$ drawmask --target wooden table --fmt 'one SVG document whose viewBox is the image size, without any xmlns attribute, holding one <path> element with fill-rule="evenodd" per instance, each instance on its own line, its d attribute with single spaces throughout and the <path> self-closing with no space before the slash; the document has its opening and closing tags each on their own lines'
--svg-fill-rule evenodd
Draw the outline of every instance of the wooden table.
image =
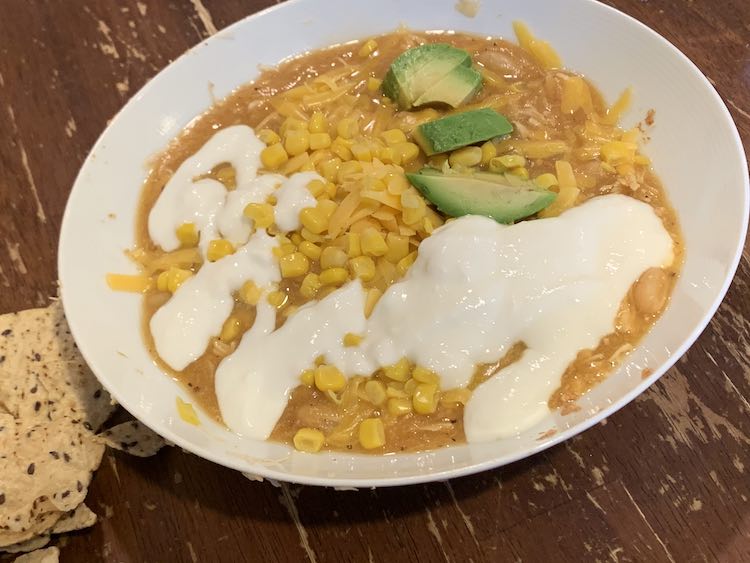
<svg viewBox="0 0 750 563">
<path fill-rule="evenodd" d="M 249 482 L 240 474 L 171 448 L 146 461 L 108 452 L 94 480 L 88 502 L 101 518 L 94 528 L 65 539 L 62 561 L 313 561 L 522 561 L 750 561 L 750 254 L 747 246 L 735 281 L 713 322 L 685 357 L 643 396 L 608 420 L 575 439 L 512 466 L 449 482 L 405 488 L 350 492 Z M 1 0 L 0 13 L 0 313 L 44 304 L 55 294 L 57 237 L 65 202 L 78 169 L 99 133 L 128 97 L 177 56 L 205 37 L 272 2 L 265 0 L 55 0 Z M 612 0 L 611 4 L 653 27 L 694 60 L 726 100 L 748 148 L 750 142 L 750 4 L 747 0 Z"/>
</svg>

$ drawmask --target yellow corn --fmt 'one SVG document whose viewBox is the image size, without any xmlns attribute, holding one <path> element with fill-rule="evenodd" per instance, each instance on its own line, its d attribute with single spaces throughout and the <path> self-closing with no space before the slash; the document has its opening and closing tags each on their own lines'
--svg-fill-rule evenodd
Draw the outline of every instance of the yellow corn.
<svg viewBox="0 0 750 563">
<path fill-rule="evenodd" d="M 381 136 L 385 142 L 389 145 L 395 145 L 399 143 L 404 143 L 408 141 L 405 134 L 402 130 L 398 129 L 391 129 L 381 133 Z"/>
<path fill-rule="evenodd" d="M 323 215 L 319 209 L 315 208 L 305 208 L 300 212 L 299 217 L 302 224 L 307 230 L 314 234 L 319 234 L 326 230 L 328 225 L 328 219 Z M 302 234 L 303 238 L 305 236 L 303 232 Z"/>
<path fill-rule="evenodd" d="M 316 387 L 321 391 L 325 391 L 329 390 L 334 392 L 341 391 L 346 385 L 346 379 L 339 369 L 332 365 L 324 365 L 326 364 L 316 367 L 314 377 Z"/>
<path fill-rule="evenodd" d="M 191 403 L 184 402 L 180 397 L 176 397 L 176 406 L 178 413 L 179 417 L 184 421 L 188 423 L 196 426 L 200 424 L 200 421 Z"/>
<path fill-rule="evenodd" d="M 389 398 L 387 402 L 387 409 L 390 414 L 394 416 L 398 416 L 411 413 L 413 409 L 412 408 L 412 401 L 405 397 L 401 398 L 395 397 L 393 398 Z"/>
<path fill-rule="evenodd" d="M 286 136 L 287 132 L 294 130 L 301 130 L 308 131 L 308 125 L 305 121 L 292 117 L 287 117 L 282 124 L 279 130 L 282 137 Z M 289 107 L 293 110 L 286 113 L 292 113 L 295 107 L 292 103 Z"/>
<path fill-rule="evenodd" d="M 471 390 L 464 388 L 456 388 L 440 393 L 440 403 L 456 404 L 454 403 L 466 404 L 471 396 Z"/>
<path fill-rule="evenodd" d="M 430 414 L 436 411 L 438 401 L 437 388 L 436 384 L 422 383 L 417 385 L 412 396 L 412 404 L 415 412 L 419 414 Z"/>
<path fill-rule="evenodd" d="M 481 147 L 481 164 L 486 165 L 488 164 L 490 160 L 496 156 L 497 152 L 495 145 L 490 141 L 486 141 Z"/>
<path fill-rule="evenodd" d="M 235 249 L 231 242 L 224 239 L 216 239 L 209 242 L 207 253 L 207 258 L 209 262 L 214 262 L 224 257 L 234 253 Z"/>
<path fill-rule="evenodd" d="M 308 273 L 310 267 L 310 263 L 307 257 L 300 252 L 293 252 L 293 253 L 283 256 L 279 259 L 279 264 L 282 277 L 289 278 L 299 277 Z"/>
<path fill-rule="evenodd" d="M 257 305 L 261 297 L 262 291 L 252 280 L 247 280 L 242 286 L 239 291 L 239 296 L 240 300 L 249 305 Z"/>
<path fill-rule="evenodd" d="M 239 335 L 241 331 L 241 321 L 236 317 L 230 316 L 223 324 L 219 337 L 222 342 L 229 343 L 236 339 Z"/>
<path fill-rule="evenodd" d="M 328 221 L 338 206 L 337 203 L 331 200 L 320 200 L 315 208 L 319 211 L 326 221 Z"/>
<path fill-rule="evenodd" d="M 374 405 L 379 406 L 383 404 L 387 399 L 385 386 L 382 382 L 375 380 L 368 380 L 364 386 L 364 392 L 370 402 Z"/>
<path fill-rule="evenodd" d="M 367 83 L 367 87 L 368 91 L 373 92 L 375 92 L 379 90 L 382 82 L 381 80 L 373 77 L 369 77 Z"/>
<path fill-rule="evenodd" d="M 309 135 L 309 146 L 311 150 L 315 150 L 324 149 L 330 147 L 331 143 L 331 139 L 329 133 L 314 133 Z"/>
<path fill-rule="evenodd" d="M 518 167 L 525 166 L 526 160 L 522 155 L 511 154 L 507 155 L 496 157 L 496 161 L 507 169 Z"/>
<path fill-rule="evenodd" d="M 275 307 L 279 309 L 283 307 L 287 304 L 288 300 L 288 295 L 282 291 L 277 290 L 269 293 L 267 297 L 268 302 Z"/>
<path fill-rule="evenodd" d="M 393 146 L 394 151 L 399 155 L 401 164 L 405 165 L 415 161 L 419 154 L 419 146 L 414 143 L 408 142 L 401 143 L 398 143 Z"/>
<path fill-rule="evenodd" d="M 293 441 L 295 448 L 299 451 L 309 453 L 315 453 L 320 451 L 325 441 L 325 435 L 319 430 L 311 428 L 301 428 L 294 434 Z"/>
<path fill-rule="evenodd" d="M 416 388 L 419 384 L 419 382 L 412 378 L 410 378 L 404 383 L 403 390 L 408 396 L 412 396 L 414 393 Z"/>
<path fill-rule="evenodd" d="M 338 123 L 336 129 L 338 136 L 344 139 L 352 139 L 358 132 L 358 125 L 356 120 L 352 118 L 342 118 Z"/>
<path fill-rule="evenodd" d="M 110 273 L 105 277 L 109 288 L 115 291 L 119 291 L 139 293 L 145 292 L 152 288 L 153 284 L 153 280 L 149 277 L 145 275 L 137 275 L 115 274 Z M 166 291 L 166 276 L 164 277 L 163 288 L 159 286 L 159 278 L 167 272 L 163 272 L 157 278 L 157 289 L 161 291 Z"/>
<path fill-rule="evenodd" d="M 320 283 L 323 285 L 342 285 L 348 278 L 347 270 L 342 267 L 334 267 L 323 270 L 319 275 Z"/>
<path fill-rule="evenodd" d="M 279 246 L 273 248 L 272 251 L 275 257 L 279 258 L 290 255 L 296 251 L 295 245 L 290 242 L 288 243 L 284 243 Z"/>
<path fill-rule="evenodd" d="M 306 228 L 303 227 L 300 232 L 301 235 L 304 240 L 315 243 L 320 243 L 324 241 L 324 237 L 318 234 L 313 233 Z"/>
<path fill-rule="evenodd" d="M 527 180 L 529 177 L 529 173 L 527 168 L 523 166 L 519 167 L 512 168 L 507 172 L 524 180 Z"/>
<path fill-rule="evenodd" d="M 541 175 L 534 179 L 534 183 L 539 187 L 546 189 L 548 189 L 553 186 L 558 185 L 558 181 L 554 174 L 546 173 Z"/>
<path fill-rule="evenodd" d="M 166 286 L 167 290 L 173 293 L 189 278 L 194 274 L 189 270 L 172 267 L 167 271 L 166 282 Z"/>
<path fill-rule="evenodd" d="M 332 141 L 330 148 L 331 152 L 341 159 L 343 161 L 350 161 L 352 158 L 352 154 L 350 148 L 350 144 L 347 143 L 346 140 L 341 137 L 337 137 L 336 139 Z"/>
<path fill-rule="evenodd" d="M 362 254 L 361 247 L 361 237 L 360 233 L 348 233 L 347 238 L 346 245 L 346 249 L 347 255 L 351 258 L 360 256 Z"/>
<path fill-rule="evenodd" d="M 386 236 L 386 242 L 388 249 L 385 255 L 386 260 L 392 263 L 397 263 L 409 254 L 409 238 L 404 236 L 389 232 Z"/>
<path fill-rule="evenodd" d="M 606 162 L 612 166 L 617 166 L 620 164 L 631 163 L 634 159 L 638 144 L 619 141 L 612 141 L 601 146 L 601 158 Z"/>
<path fill-rule="evenodd" d="M 422 221 L 426 214 L 426 207 L 423 203 L 420 207 L 414 208 L 405 207 L 403 210 L 402 215 L 403 222 L 409 225 L 415 225 Z"/>
<path fill-rule="evenodd" d="M 357 334 L 351 333 L 346 333 L 343 338 L 343 343 L 345 347 L 356 347 L 362 342 L 363 338 L 362 336 Z"/>
<path fill-rule="evenodd" d="M 305 276 L 301 284 L 299 291 L 302 296 L 309 300 L 314 298 L 322 285 L 317 274 L 310 273 Z"/>
<path fill-rule="evenodd" d="M 439 384 L 439 377 L 435 373 L 428 369 L 421 366 L 416 366 L 412 371 L 412 378 L 418 382 L 421 383 Z"/>
<path fill-rule="evenodd" d="M 257 135 L 260 140 L 267 145 L 275 144 L 280 142 L 281 140 L 280 136 L 274 131 L 266 128 L 258 131 Z"/>
<path fill-rule="evenodd" d="M 452 167 L 472 167 L 478 165 L 482 160 L 482 151 L 481 147 L 472 146 L 459 149 L 452 152 L 449 157 L 449 162 Z"/>
<path fill-rule="evenodd" d="M 328 126 L 326 119 L 323 113 L 319 111 L 315 111 L 310 118 L 309 123 L 309 133 L 322 133 L 327 132 Z"/>
<path fill-rule="evenodd" d="M 311 388 L 314 384 L 314 377 L 315 371 L 312 369 L 304 370 L 300 376 L 301 383 Z"/>
<path fill-rule="evenodd" d="M 386 164 L 400 164 L 400 156 L 394 151 L 392 147 L 383 147 L 378 150 L 376 155 L 378 159 L 382 162 Z"/>
<path fill-rule="evenodd" d="M 250 203 L 245 208 L 243 212 L 245 216 L 253 221 L 254 226 L 258 229 L 266 229 L 272 225 L 275 219 L 274 216 L 274 208 L 268 203 Z"/>
<path fill-rule="evenodd" d="M 345 251 L 340 248 L 333 246 L 327 246 L 322 251 L 320 258 L 320 265 L 322 269 L 335 268 L 342 268 L 346 266 L 348 257 Z"/>
<path fill-rule="evenodd" d="M 409 377 L 410 366 L 407 358 L 401 358 L 399 361 L 391 365 L 383 367 L 383 374 L 390 379 L 397 381 L 406 381 Z"/>
<path fill-rule="evenodd" d="M 417 251 L 413 251 L 399 261 L 396 265 L 396 270 L 400 276 L 404 276 L 416 259 L 417 255 Z"/>
<path fill-rule="evenodd" d="M 197 245 L 199 241 L 199 234 L 197 231 L 194 223 L 188 222 L 180 225 L 176 230 L 176 235 L 183 248 L 193 247 Z"/>
<path fill-rule="evenodd" d="M 299 251 L 310 259 L 313 260 L 319 260 L 321 255 L 321 251 L 320 247 L 313 243 L 304 239 L 303 241 L 299 243 Z"/>
<path fill-rule="evenodd" d="M 372 256 L 384 256 L 388 251 L 388 246 L 382 234 L 374 228 L 366 228 L 361 234 L 361 249 L 364 254 Z"/>
<path fill-rule="evenodd" d="M 285 138 L 284 147 L 287 153 L 292 156 L 297 156 L 307 151 L 310 146 L 310 137 L 308 131 L 298 130 L 291 130 L 286 133 Z"/>
<path fill-rule="evenodd" d="M 365 317 L 368 318 L 371 314 L 378 301 L 382 295 L 382 291 L 377 288 L 370 288 L 366 296 L 365 305 Z"/>
<path fill-rule="evenodd" d="M 318 166 L 318 172 L 328 181 L 333 181 L 338 177 L 338 173 L 342 162 L 340 158 L 336 157 L 321 162 Z"/>
<path fill-rule="evenodd" d="M 289 157 L 284 147 L 280 142 L 269 146 L 262 150 L 261 155 L 261 161 L 264 167 L 270 170 L 275 170 L 288 161 Z"/>
<path fill-rule="evenodd" d="M 361 446 L 366 449 L 372 449 L 379 448 L 385 445 L 385 430 L 381 419 L 377 418 L 369 418 L 361 421 L 358 431 L 358 436 Z"/>
<path fill-rule="evenodd" d="M 375 277 L 376 269 L 374 260 L 368 256 L 359 256 L 349 260 L 349 269 L 353 278 L 358 278 L 365 282 L 372 281 Z"/>
<path fill-rule="evenodd" d="M 389 398 L 408 398 L 408 396 L 403 390 L 403 384 L 399 382 L 390 382 L 386 388 L 386 396 Z"/>
<path fill-rule="evenodd" d="M 299 246 L 303 241 L 304 240 L 298 232 L 294 232 L 289 235 L 291 241 L 293 245 Z"/>
<path fill-rule="evenodd" d="M 377 42 L 373 39 L 368 39 L 362 46 L 358 52 L 360 57 L 368 57 L 377 50 Z"/>
<path fill-rule="evenodd" d="M 354 158 L 360 161 L 367 162 L 372 161 L 372 153 L 370 148 L 368 144 L 362 143 L 354 143 L 350 149 Z"/>
</svg>

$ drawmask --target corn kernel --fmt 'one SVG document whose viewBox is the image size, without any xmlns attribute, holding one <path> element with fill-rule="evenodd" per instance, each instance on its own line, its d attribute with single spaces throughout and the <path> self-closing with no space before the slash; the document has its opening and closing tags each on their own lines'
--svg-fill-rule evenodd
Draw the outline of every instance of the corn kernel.
<svg viewBox="0 0 750 563">
<path fill-rule="evenodd" d="M 372 256 L 384 256 L 388 251 L 388 246 L 382 234 L 374 228 L 371 227 L 364 230 L 361 234 L 361 249 L 364 254 Z"/>
<path fill-rule="evenodd" d="M 399 275 L 399 276 L 403 277 L 411 266 L 415 261 L 417 256 L 417 252 L 413 251 L 399 261 L 396 265 L 396 269 Z"/>
<path fill-rule="evenodd" d="M 328 221 L 339 205 L 335 202 L 330 200 L 322 200 L 318 202 L 316 207 L 317 209 L 325 219 L 327 221 Z"/>
<path fill-rule="evenodd" d="M 304 240 L 301 235 L 297 232 L 292 232 L 289 236 L 291 243 L 297 246 L 299 246 Z"/>
<path fill-rule="evenodd" d="M 437 386 L 436 384 L 422 383 L 417 385 L 412 396 L 412 404 L 415 412 L 419 414 L 430 414 L 436 411 L 438 401 Z"/>
<path fill-rule="evenodd" d="M 364 386 L 364 391 L 367 398 L 373 405 L 379 406 L 385 403 L 387 398 L 385 385 L 381 381 L 373 380 L 368 380 Z"/>
<path fill-rule="evenodd" d="M 409 377 L 410 366 L 407 358 L 401 358 L 399 361 L 391 365 L 383 367 L 383 374 L 390 379 L 401 382 L 406 381 Z"/>
<path fill-rule="evenodd" d="M 341 159 L 343 161 L 350 161 L 352 158 L 352 154 L 349 146 L 342 137 L 337 137 L 331 144 L 330 148 L 331 152 Z"/>
<path fill-rule="evenodd" d="M 362 336 L 357 334 L 351 333 L 346 333 L 343 338 L 343 345 L 346 347 L 356 347 L 362 342 L 363 338 Z"/>
<path fill-rule="evenodd" d="M 326 230 L 328 226 L 328 221 L 318 209 L 314 208 L 305 208 L 300 212 L 299 217 L 304 228 L 314 234 L 319 234 Z M 303 231 L 302 236 L 306 238 Z"/>
<path fill-rule="evenodd" d="M 358 52 L 360 57 L 368 57 L 377 50 L 377 42 L 373 39 L 368 39 L 362 46 Z"/>
<path fill-rule="evenodd" d="M 321 253 L 321 249 L 315 244 L 306 240 L 299 243 L 299 251 L 307 257 L 312 260 L 319 260 Z"/>
<path fill-rule="evenodd" d="M 266 128 L 258 131 L 257 135 L 260 140 L 267 145 L 275 144 L 280 142 L 281 140 L 280 136 L 274 131 Z"/>
<path fill-rule="evenodd" d="M 452 152 L 449 157 L 449 162 L 452 167 L 472 167 L 478 165 L 482 159 L 482 148 L 471 146 L 459 149 Z"/>
<path fill-rule="evenodd" d="M 325 133 L 314 133 L 309 135 L 309 146 L 311 150 L 316 150 L 328 148 L 331 144 L 331 138 L 329 134 L 324 132 Z"/>
<path fill-rule="evenodd" d="M 354 158 L 360 161 L 367 162 L 372 161 L 372 153 L 369 146 L 364 143 L 354 143 L 350 149 Z"/>
<path fill-rule="evenodd" d="M 344 139 L 352 139 L 358 132 L 358 125 L 356 120 L 352 118 L 342 118 L 338 123 L 336 129 L 338 136 Z"/>
<path fill-rule="evenodd" d="M 495 146 L 492 141 L 486 141 L 481 147 L 482 155 L 481 160 L 481 164 L 486 165 L 490 162 L 489 161 L 497 155 L 497 151 Z"/>
<path fill-rule="evenodd" d="M 401 398 L 393 397 L 395 398 L 389 398 L 387 404 L 387 409 L 390 414 L 394 416 L 398 416 L 411 413 L 412 411 L 412 401 L 405 397 Z"/>
<path fill-rule="evenodd" d="M 339 369 L 332 365 L 324 365 L 316 366 L 314 378 L 316 387 L 321 391 L 325 391 L 330 390 L 335 392 L 340 391 L 346 386 L 346 380 L 343 374 Z"/>
<path fill-rule="evenodd" d="M 397 263 L 409 254 L 409 238 L 404 236 L 389 232 L 386 236 L 386 241 L 388 249 L 385 255 L 385 259 L 392 263 Z"/>
<path fill-rule="evenodd" d="M 316 366 L 321 366 L 325 364 L 325 355 L 321 354 L 315 358 L 314 362 Z"/>
<path fill-rule="evenodd" d="M 328 160 L 321 162 L 318 166 L 318 172 L 328 181 L 332 181 L 338 178 L 338 172 L 342 162 L 340 158 L 335 157 Z"/>
<path fill-rule="evenodd" d="M 188 222 L 180 225 L 176 230 L 176 235 L 183 248 L 192 247 L 196 246 L 199 241 L 199 234 L 197 231 L 194 223 Z"/>
<path fill-rule="evenodd" d="M 338 186 L 334 183 L 331 181 L 329 181 L 326 188 L 326 192 L 329 198 L 333 199 L 334 198 L 335 198 L 338 190 Z"/>
<path fill-rule="evenodd" d="M 526 181 L 529 177 L 529 173 L 526 167 L 520 166 L 522 167 L 516 167 L 509 170 L 508 169 L 508 173 L 518 177 Z"/>
<path fill-rule="evenodd" d="M 307 299 L 313 299 L 322 285 L 317 274 L 310 273 L 305 276 L 302 282 L 299 290 L 301 295 Z"/>
<path fill-rule="evenodd" d="M 325 439 L 324 434 L 319 430 L 311 428 L 300 428 L 295 434 L 293 438 L 294 445 L 296 450 L 308 453 L 315 453 L 320 451 L 324 443 Z"/>
<path fill-rule="evenodd" d="M 223 324 L 219 337 L 222 342 L 229 343 L 236 339 L 240 335 L 241 329 L 241 321 L 237 317 L 231 316 Z"/>
<path fill-rule="evenodd" d="M 455 404 L 457 403 L 465 405 L 468 401 L 471 396 L 471 390 L 464 388 L 456 388 L 441 393 L 440 398 L 440 403 Z"/>
<path fill-rule="evenodd" d="M 297 250 L 294 244 L 287 242 L 289 243 L 284 243 L 272 249 L 273 254 L 279 259 L 286 256 L 293 254 Z"/>
<path fill-rule="evenodd" d="M 423 203 L 420 207 L 414 208 L 404 207 L 402 214 L 402 221 L 408 225 L 416 225 L 421 222 L 426 215 L 426 207 Z"/>
<path fill-rule="evenodd" d="M 379 79 L 373 77 L 369 77 L 367 83 L 367 87 L 368 91 L 373 92 L 375 92 L 379 90 L 382 83 L 383 82 Z"/>
<path fill-rule="evenodd" d="M 195 425 L 200 425 L 200 420 L 197 415 L 191 403 L 184 402 L 180 397 L 176 397 L 176 404 L 179 417 L 184 421 L 190 424 Z"/>
<path fill-rule="evenodd" d="M 168 281 L 169 271 L 162 271 L 157 277 L 157 281 L 156 286 L 158 291 L 164 291 L 164 292 L 168 291 Z"/>
<path fill-rule="evenodd" d="M 268 203 L 250 203 L 245 207 L 243 212 L 245 216 L 253 221 L 254 226 L 258 229 L 266 229 L 272 225 L 275 219 L 273 207 Z"/>
<path fill-rule="evenodd" d="M 322 269 L 335 268 L 342 268 L 346 266 L 347 262 L 347 254 L 340 248 L 333 246 L 327 246 L 322 251 L 320 258 L 320 265 Z"/>
<path fill-rule="evenodd" d="M 525 166 L 526 160 L 522 155 L 510 154 L 497 157 L 497 161 L 501 164 L 507 169 L 518 167 Z"/>
<path fill-rule="evenodd" d="M 328 126 L 326 119 L 323 113 L 319 111 L 314 111 L 309 121 L 309 133 L 322 133 L 327 132 Z"/>
<path fill-rule="evenodd" d="M 376 156 L 380 161 L 386 164 L 400 164 L 400 155 L 396 153 L 392 147 L 383 147 L 378 150 Z"/>
<path fill-rule="evenodd" d="M 261 151 L 261 161 L 264 167 L 270 170 L 276 170 L 290 159 L 286 151 L 281 143 L 276 143 L 267 147 Z"/>
<path fill-rule="evenodd" d="M 283 307 L 287 304 L 288 300 L 288 295 L 282 291 L 277 290 L 269 293 L 267 297 L 267 300 L 270 304 L 279 309 Z"/>
<path fill-rule="evenodd" d="M 300 252 L 293 252 L 293 253 L 283 256 L 279 259 L 279 264 L 282 277 L 289 278 L 299 277 L 308 273 L 310 267 L 310 263 L 307 257 Z"/>
<path fill-rule="evenodd" d="M 167 289 L 172 293 L 176 292 L 179 287 L 189 278 L 194 274 L 189 270 L 172 267 L 167 273 Z"/>
<path fill-rule="evenodd" d="M 314 384 L 314 377 L 315 371 L 312 369 L 304 370 L 300 376 L 301 383 L 311 388 Z"/>
<path fill-rule="evenodd" d="M 407 142 L 406 135 L 402 130 L 398 129 L 391 129 L 381 133 L 381 136 L 385 142 L 389 145 L 395 145 L 399 143 L 403 143 Z"/>
<path fill-rule="evenodd" d="M 365 317 L 369 318 L 377 303 L 382 295 L 382 291 L 377 288 L 370 288 L 366 296 L 365 305 Z"/>
<path fill-rule="evenodd" d="M 412 371 L 412 378 L 418 382 L 421 383 L 439 384 L 439 377 L 435 373 L 428 369 L 421 366 L 416 366 Z"/>
<path fill-rule="evenodd" d="M 216 239 L 209 242 L 209 243 L 206 255 L 209 262 L 214 262 L 226 256 L 233 254 L 235 251 L 233 244 L 227 240 L 223 239 Z"/>
<path fill-rule="evenodd" d="M 404 384 L 403 390 L 408 396 L 412 396 L 414 394 L 416 387 L 420 384 L 415 379 L 409 378 Z"/>
<path fill-rule="evenodd" d="M 320 283 L 323 285 L 342 285 L 348 278 L 347 270 L 341 267 L 335 267 L 323 270 L 319 275 Z"/>
<path fill-rule="evenodd" d="M 313 233 L 307 229 L 303 227 L 300 232 L 301 235 L 304 240 L 315 243 L 320 243 L 324 241 L 324 237 L 318 234 Z"/>
<path fill-rule="evenodd" d="M 418 157 L 420 148 L 415 143 L 407 142 L 399 143 L 393 146 L 394 151 L 400 156 L 400 160 L 402 165 L 408 164 L 414 161 Z"/>
<path fill-rule="evenodd" d="M 243 284 L 238 293 L 241 301 L 249 305 L 257 305 L 261 297 L 262 291 L 252 280 L 248 280 Z"/>
<path fill-rule="evenodd" d="M 296 156 L 306 152 L 310 146 L 310 140 L 308 131 L 298 130 L 291 130 L 286 133 L 285 138 L 284 147 L 289 155 Z"/>
<path fill-rule="evenodd" d="M 349 269 L 353 278 L 358 278 L 365 282 L 371 282 L 375 277 L 376 269 L 374 260 L 368 256 L 359 256 L 349 260 Z"/>
<path fill-rule="evenodd" d="M 348 233 L 346 249 L 347 255 L 351 258 L 360 256 L 362 252 L 361 249 L 361 237 L 360 233 Z"/>
<path fill-rule="evenodd" d="M 379 448 L 385 445 L 385 432 L 382 420 L 378 418 L 369 418 L 362 421 L 359 426 L 358 433 L 359 442 L 364 449 L 372 449 Z"/>
<path fill-rule="evenodd" d="M 553 174 L 549 173 L 544 173 L 534 179 L 534 183 L 539 187 L 544 189 L 548 189 L 558 184 L 557 178 Z"/>
<path fill-rule="evenodd" d="M 305 121 L 292 117 L 287 117 L 282 124 L 279 130 L 282 137 L 286 136 L 287 133 L 294 130 L 299 131 L 308 131 L 308 125 Z M 291 104 L 290 109 L 294 110 L 296 108 Z"/>
</svg>

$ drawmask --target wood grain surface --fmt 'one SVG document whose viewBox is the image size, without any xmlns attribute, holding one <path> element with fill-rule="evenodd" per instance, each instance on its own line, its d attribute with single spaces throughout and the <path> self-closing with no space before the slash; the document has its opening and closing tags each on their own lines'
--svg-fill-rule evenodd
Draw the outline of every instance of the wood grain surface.
<svg viewBox="0 0 750 563">
<path fill-rule="evenodd" d="M 423 486 L 356 492 L 250 482 L 241 475 L 172 448 L 144 461 L 109 452 L 93 482 L 88 504 L 101 516 L 97 526 L 63 540 L 62 561 L 187 561 L 391 562 L 398 561 L 600 561 L 623 562 L 750 561 L 750 254 L 746 246 L 737 277 L 716 317 L 688 354 L 653 387 L 627 408 L 580 436 L 528 460 L 470 477 Z M 225 26 L 272 3 L 267 0 L 0 0 L 0 313 L 46 304 L 56 290 L 56 243 L 65 202 L 77 171 L 94 141 L 129 96 L 186 49 Z M 689 56 L 711 80 L 728 105 L 748 149 L 750 142 L 750 4 L 747 0 L 613 0 L 609 3 L 653 27 Z"/>
</svg>

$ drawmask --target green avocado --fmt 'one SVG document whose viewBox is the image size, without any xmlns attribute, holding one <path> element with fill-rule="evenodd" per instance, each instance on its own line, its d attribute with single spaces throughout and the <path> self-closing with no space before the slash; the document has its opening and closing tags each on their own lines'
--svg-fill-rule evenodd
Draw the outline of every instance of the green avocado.
<svg viewBox="0 0 750 563">
<path fill-rule="evenodd" d="M 426 104 L 443 103 L 455 108 L 461 105 L 473 97 L 482 87 L 482 75 L 472 67 L 458 66 L 422 94 L 414 103 L 415 106 L 421 106 Z"/>
<path fill-rule="evenodd" d="M 417 173 L 406 174 L 409 181 L 431 202 L 442 212 L 452 217 L 467 215 L 480 215 L 492 218 L 498 222 L 509 224 L 534 214 L 551 204 L 556 197 L 556 193 L 537 187 L 533 183 L 501 174 L 481 173 L 469 174 L 445 173 L 429 168 L 424 168 Z"/>
<path fill-rule="evenodd" d="M 513 127 L 507 118 L 490 108 L 484 108 L 454 114 L 419 125 L 414 131 L 413 136 L 427 156 L 449 151 L 496 137 L 507 135 L 513 131 Z"/>
<path fill-rule="evenodd" d="M 460 66 L 471 69 L 471 57 L 467 52 L 447 44 L 436 43 L 421 45 L 407 50 L 397 57 L 391 65 L 384 79 L 382 86 L 384 94 L 396 102 L 401 109 L 411 109 L 417 99 L 455 69 Z"/>
</svg>

